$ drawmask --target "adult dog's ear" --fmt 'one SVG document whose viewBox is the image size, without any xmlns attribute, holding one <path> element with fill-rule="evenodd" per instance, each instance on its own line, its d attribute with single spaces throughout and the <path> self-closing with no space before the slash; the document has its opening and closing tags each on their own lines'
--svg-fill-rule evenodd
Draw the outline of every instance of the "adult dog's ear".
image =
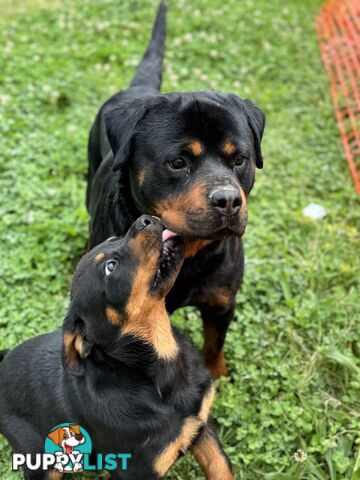
<svg viewBox="0 0 360 480">
<path fill-rule="evenodd" d="M 248 100 L 244 100 L 243 102 L 249 125 L 254 137 L 256 158 L 256 165 L 259 169 L 263 168 L 263 160 L 261 148 L 261 142 L 265 126 L 265 115 L 258 107 Z"/>
<path fill-rule="evenodd" d="M 261 148 L 261 142 L 265 126 L 265 114 L 255 105 L 251 101 L 247 100 L 242 100 L 234 94 L 228 94 L 232 101 L 245 111 L 248 123 L 251 130 L 254 138 L 254 142 L 256 158 L 256 165 L 259 169 L 263 168 L 263 158 Z"/>
<path fill-rule="evenodd" d="M 84 369 L 83 360 L 90 354 L 93 344 L 86 335 L 85 326 L 84 321 L 71 311 L 71 307 L 65 319 L 63 327 L 63 338 L 62 361 L 64 368 L 70 373 L 74 375 L 83 375 Z"/>
<path fill-rule="evenodd" d="M 128 101 L 109 109 L 104 113 L 104 117 L 106 129 L 106 133 L 114 156 L 113 170 L 119 170 L 126 162 L 130 156 L 131 152 L 131 144 L 138 127 L 148 111 L 149 100 L 146 96 L 145 98 Z"/>
</svg>

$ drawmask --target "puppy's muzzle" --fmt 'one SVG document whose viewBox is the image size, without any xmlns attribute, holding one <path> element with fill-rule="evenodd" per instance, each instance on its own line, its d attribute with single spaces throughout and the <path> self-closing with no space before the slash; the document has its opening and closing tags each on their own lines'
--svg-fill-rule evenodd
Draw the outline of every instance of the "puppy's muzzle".
<svg viewBox="0 0 360 480">
<path fill-rule="evenodd" d="M 138 233 L 151 225 L 155 225 L 161 222 L 159 221 L 158 217 L 147 215 L 142 215 L 135 223 L 131 228 L 134 232 L 134 233 Z"/>
</svg>

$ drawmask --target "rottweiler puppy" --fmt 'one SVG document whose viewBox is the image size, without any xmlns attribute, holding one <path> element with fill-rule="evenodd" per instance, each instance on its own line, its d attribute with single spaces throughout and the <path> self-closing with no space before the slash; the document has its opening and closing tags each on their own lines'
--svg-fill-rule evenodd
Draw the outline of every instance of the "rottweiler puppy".
<svg viewBox="0 0 360 480">
<path fill-rule="evenodd" d="M 84 427 L 90 435 L 94 454 L 125 452 L 132 454 L 127 471 L 118 470 L 111 473 L 113 479 L 149 480 L 163 478 L 179 456 L 189 450 L 199 463 L 208 480 L 232 480 L 232 475 L 229 461 L 222 448 L 209 417 L 214 394 L 209 371 L 205 367 L 195 347 L 183 336 L 171 328 L 165 304 L 165 297 L 173 285 L 183 263 L 185 250 L 182 240 L 178 237 L 169 238 L 167 231 L 156 217 L 142 215 L 131 227 L 125 237 L 109 239 L 89 252 L 80 260 L 73 279 L 70 305 L 62 329 L 27 341 L 11 351 L 0 356 L 0 431 L 8 440 L 16 453 L 36 454 L 44 452 L 44 439 L 54 426 L 67 422 Z M 26 479 L 60 479 L 62 473 L 26 470 Z"/>
<path fill-rule="evenodd" d="M 171 313 L 180 306 L 191 305 L 200 307 L 204 328 L 204 350 L 205 362 L 215 377 L 227 372 L 222 348 L 228 326 L 234 315 L 235 297 L 243 276 L 244 257 L 241 238 L 247 223 L 247 198 L 254 184 L 256 167 L 262 168 L 263 162 L 260 144 L 264 129 L 265 117 L 261 110 L 248 100 L 242 100 L 234 95 L 203 91 L 188 93 L 160 93 L 166 22 L 166 7 L 161 3 L 153 30 L 152 38 L 129 89 L 115 94 L 101 108 L 91 129 L 88 149 L 89 167 L 88 174 L 87 207 L 91 217 L 89 246 L 93 247 L 111 235 L 123 236 L 136 218 L 145 213 L 158 216 L 169 231 L 182 237 L 185 244 L 186 259 L 176 282 L 166 300 L 167 309 Z"/>
</svg>

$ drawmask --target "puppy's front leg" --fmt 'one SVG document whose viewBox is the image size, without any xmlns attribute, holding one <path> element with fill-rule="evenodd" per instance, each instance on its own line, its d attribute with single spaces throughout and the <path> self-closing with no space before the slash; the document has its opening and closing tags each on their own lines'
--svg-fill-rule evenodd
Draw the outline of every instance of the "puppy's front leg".
<svg viewBox="0 0 360 480">
<path fill-rule="evenodd" d="M 190 449 L 192 453 L 205 475 L 206 480 L 233 480 L 233 476 L 230 462 L 221 445 L 216 432 L 209 423 L 205 426 L 201 435 Z"/>
</svg>

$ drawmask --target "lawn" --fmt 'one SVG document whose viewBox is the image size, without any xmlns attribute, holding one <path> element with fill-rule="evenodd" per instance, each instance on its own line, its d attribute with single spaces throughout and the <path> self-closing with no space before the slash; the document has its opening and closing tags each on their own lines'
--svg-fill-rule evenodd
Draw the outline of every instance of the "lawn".
<svg viewBox="0 0 360 480">
<path fill-rule="evenodd" d="M 231 457 L 236 480 L 329 480 L 360 479 L 360 198 L 354 193 L 331 108 L 328 79 L 321 62 L 313 22 L 320 8 L 321 0 L 180 0 L 170 0 L 164 91 L 212 89 L 233 92 L 258 104 L 268 114 L 263 146 L 265 162 L 249 201 L 249 223 L 245 237 L 246 259 L 245 283 L 239 295 L 236 320 L 232 323 L 225 347 L 231 375 L 216 382 L 218 392 L 214 414 L 226 450 Z M 26 339 L 60 326 L 66 311 L 71 274 L 86 245 L 88 216 L 84 205 L 87 135 L 98 106 L 112 93 L 127 86 L 148 40 L 157 2 L 148 0 L 119 1 L 112 0 L 20 1 L 0 0 L 0 241 L 0 348 L 11 347 Z M 189 309 L 176 312 L 172 321 L 201 345 L 201 325 L 196 311 Z M 190 456 L 185 456 L 169 474 L 170 480 L 190 480 L 203 478 Z M 20 478 L 10 470 L 10 450 L 4 439 L 0 439 L 0 479 L 9 480 Z M 329 213 L 320 221 L 304 219 L 302 209 L 311 202 L 321 203 Z M 299 449 L 308 456 L 304 462 L 295 461 L 294 454 Z"/>
</svg>

